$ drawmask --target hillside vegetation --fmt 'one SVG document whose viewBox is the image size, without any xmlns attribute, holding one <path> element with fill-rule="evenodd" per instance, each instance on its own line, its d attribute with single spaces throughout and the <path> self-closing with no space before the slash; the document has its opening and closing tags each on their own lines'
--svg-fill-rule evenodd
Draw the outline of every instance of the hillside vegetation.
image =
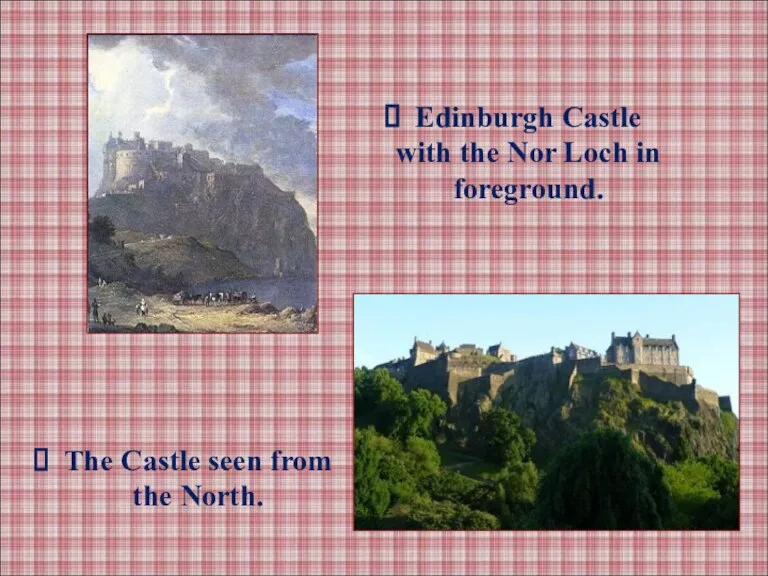
<svg viewBox="0 0 768 576">
<path fill-rule="evenodd" d="M 181 236 L 163 237 L 126 230 L 115 232 L 115 243 L 120 244 L 125 240 L 125 249 L 139 268 L 152 270 L 159 269 L 169 276 L 174 277 L 180 276 L 187 287 L 216 280 L 249 278 L 254 276 L 254 272 L 236 258 L 234 254 L 210 244 L 203 244 L 194 238 Z"/>
<path fill-rule="evenodd" d="M 274 277 L 276 266 L 285 276 L 316 277 L 316 242 L 303 209 L 292 194 L 282 191 L 263 175 L 254 175 L 246 180 L 221 174 L 214 189 L 210 189 L 193 178 L 169 177 L 164 181 L 149 181 L 145 190 L 130 194 L 115 194 L 89 199 L 89 212 L 92 217 L 105 216 L 111 219 L 117 229 L 135 230 L 150 234 L 163 234 L 192 237 L 203 243 L 209 242 L 232 253 L 259 277 Z"/>
<path fill-rule="evenodd" d="M 599 374 L 582 376 L 578 374 L 571 383 L 565 374 L 555 373 L 550 380 L 533 382 L 519 379 L 505 389 L 496 404 L 521 414 L 526 425 L 534 430 L 539 440 L 535 458 L 542 462 L 550 452 L 564 441 L 573 441 L 585 431 L 599 427 L 620 430 L 630 437 L 634 445 L 652 458 L 667 462 L 675 462 L 686 458 L 716 455 L 729 460 L 738 459 L 738 421 L 732 413 L 722 413 L 718 408 L 702 403 L 687 406 L 679 401 L 658 402 L 643 396 L 639 386 L 628 380 Z"/>
<path fill-rule="evenodd" d="M 659 403 L 642 397 L 632 382 L 609 378 L 581 378 L 526 402 L 508 389 L 500 403 L 476 412 L 474 419 L 457 422 L 454 416 L 470 412 L 451 410 L 438 396 L 424 389 L 407 390 L 384 369 L 371 370 L 355 369 L 355 526 L 368 529 L 738 529 L 738 465 L 735 460 L 737 420 L 731 413 L 692 412 L 680 403 Z M 525 410 L 508 409 L 523 405 Z"/>
</svg>

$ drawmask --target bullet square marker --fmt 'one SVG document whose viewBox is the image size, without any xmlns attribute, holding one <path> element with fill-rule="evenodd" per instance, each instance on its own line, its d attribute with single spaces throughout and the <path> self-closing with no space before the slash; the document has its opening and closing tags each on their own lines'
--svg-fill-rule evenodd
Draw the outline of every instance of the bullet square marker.
<svg viewBox="0 0 768 576">
<path fill-rule="evenodd" d="M 385 107 L 385 127 L 390 128 L 395 128 L 399 127 L 399 104 L 386 104 Z"/>
<path fill-rule="evenodd" d="M 34 448 L 34 470 L 37 472 L 43 472 L 48 470 L 48 448 Z"/>
</svg>

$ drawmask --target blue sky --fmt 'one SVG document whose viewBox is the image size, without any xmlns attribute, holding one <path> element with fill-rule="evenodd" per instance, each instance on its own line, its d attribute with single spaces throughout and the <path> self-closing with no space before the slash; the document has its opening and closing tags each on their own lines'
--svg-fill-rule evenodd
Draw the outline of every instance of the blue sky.
<svg viewBox="0 0 768 576">
<path fill-rule="evenodd" d="M 731 397 L 734 410 L 738 411 L 739 341 L 738 295 L 731 295 L 355 295 L 355 366 L 372 366 L 397 357 L 406 356 L 415 336 L 438 345 L 443 339 L 451 348 L 463 343 L 472 343 L 485 348 L 500 341 L 520 358 L 545 352 L 553 345 L 563 347 L 572 341 L 604 354 L 610 343 L 611 332 L 625 335 L 629 331 L 666 339 L 675 334 L 680 350 L 681 364 L 691 366 L 699 384 Z"/>
</svg>

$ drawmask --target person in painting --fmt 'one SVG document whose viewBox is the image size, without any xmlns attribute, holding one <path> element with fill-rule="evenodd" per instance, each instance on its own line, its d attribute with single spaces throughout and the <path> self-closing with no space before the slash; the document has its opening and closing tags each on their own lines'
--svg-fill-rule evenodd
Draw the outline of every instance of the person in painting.
<svg viewBox="0 0 768 576">
<path fill-rule="evenodd" d="M 144 316 L 148 316 L 148 306 L 144 298 L 142 298 L 140 302 L 136 307 L 136 311 L 137 315 Z"/>
</svg>

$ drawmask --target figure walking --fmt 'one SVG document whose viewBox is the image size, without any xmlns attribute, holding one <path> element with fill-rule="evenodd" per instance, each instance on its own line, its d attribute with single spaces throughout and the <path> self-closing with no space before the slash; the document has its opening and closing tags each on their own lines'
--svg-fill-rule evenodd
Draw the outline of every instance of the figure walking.
<svg viewBox="0 0 768 576">
<path fill-rule="evenodd" d="M 142 298 L 140 302 L 136 307 L 136 311 L 137 315 L 142 316 L 148 316 L 148 306 L 144 298 Z"/>
</svg>

